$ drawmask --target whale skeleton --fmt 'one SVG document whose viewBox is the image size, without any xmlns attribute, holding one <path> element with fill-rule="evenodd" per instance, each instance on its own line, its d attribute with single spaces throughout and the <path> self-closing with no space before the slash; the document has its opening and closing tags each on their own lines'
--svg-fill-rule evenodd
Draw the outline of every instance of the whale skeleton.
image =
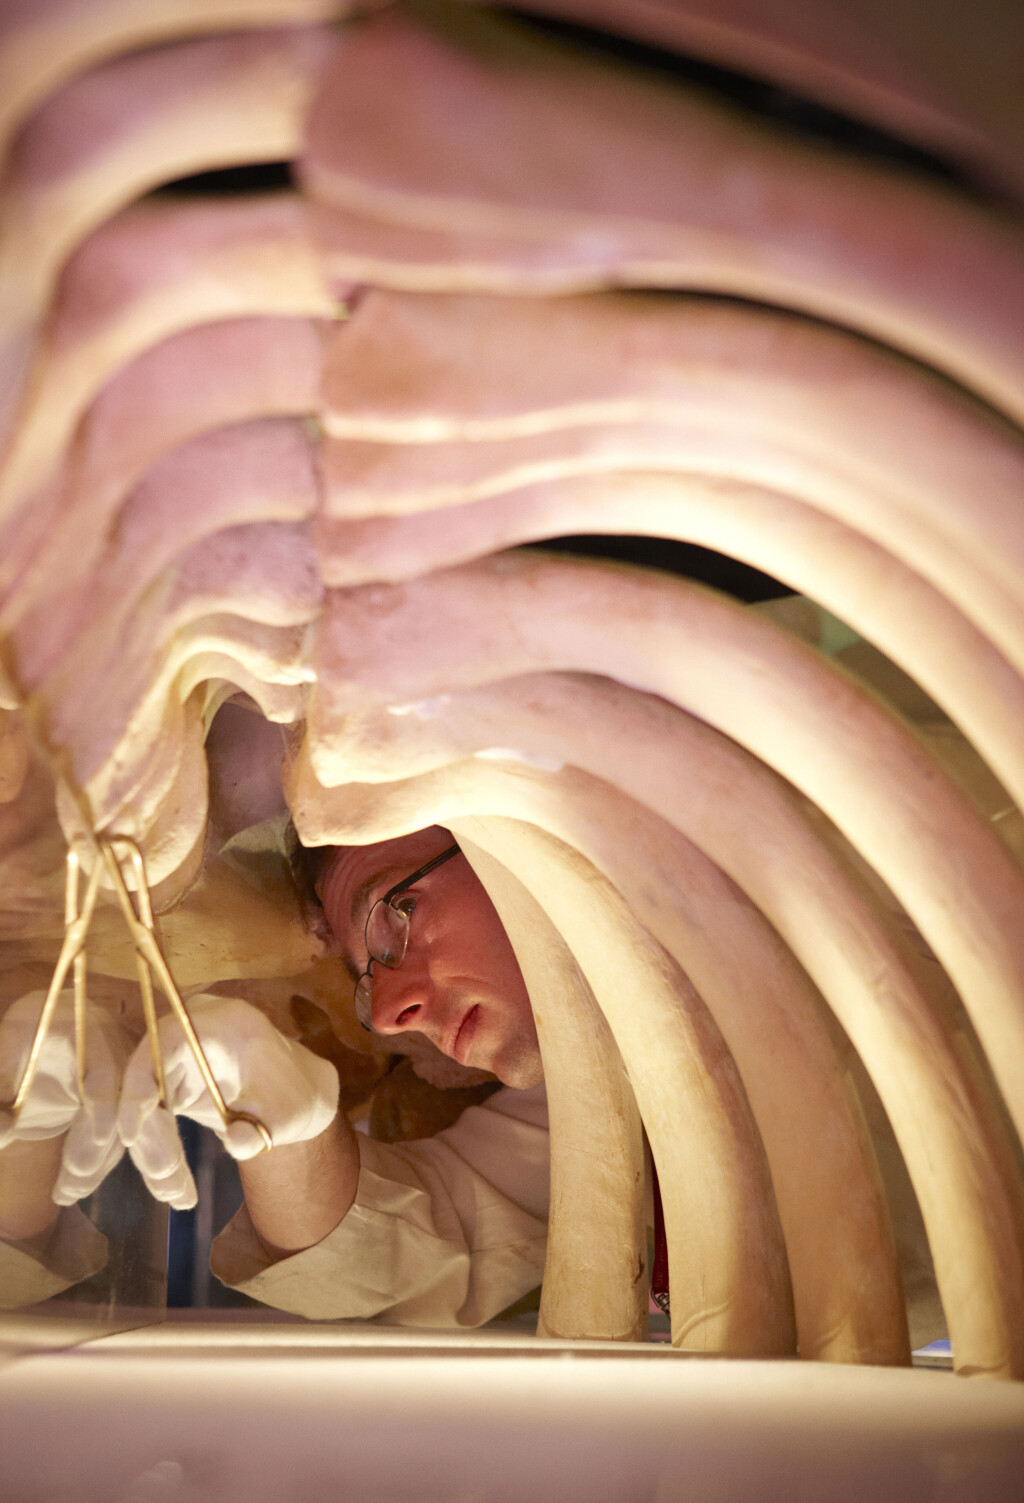
<svg viewBox="0 0 1024 1503">
<path fill-rule="evenodd" d="M 365 1050 L 318 941 L 283 896 L 256 893 L 221 859 L 219 845 L 246 817 L 224 792 L 249 755 L 241 721 L 276 725 L 252 788 L 252 820 L 289 809 L 306 844 L 364 843 L 439 823 L 451 828 L 493 898 L 517 953 L 536 1012 L 551 1110 L 553 1194 L 540 1330 L 553 1336 L 632 1341 L 646 1330 L 643 1131 L 660 1175 L 672 1272 L 672 1342 L 685 1350 L 898 1365 L 911 1350 L 889 1207 L 850 1072 L 854 1060 L 881 1097 L 923 1215 L 959 1371 L 1024 1378 L 1024 681 L 1024 260 L 1019 103 L 993 50 L 987 91 L 969 88 L 968 43 L 923 20 L 928 44 L 897 61 L 872 7 L 817 5 L 814 29 L 795 25 L 798 7 L 677 0 L 544 0 L 534 10 L 667 50 L 611 58 L 582 34 L 450 0 L 408 6 L 290 1 L 45 0 L 1 20 L 0 201 L 0 1008 L 72 969 L 84 1019 L 86 928 L 93 1000 L 121 977 L 153 1039 L 152 975 L 187 1018 L 180 991 L 231 980 L 286 1026 L 289 996 L 332 1006 L 339 1036 Z M 679 539 L 745 562 L 807 598 L 801 610 L 752 611 L 683 579 L 516 549 L 581 533 Z M 722 103 L 667 64 L 673 50 L 776 83 L 914 147 L 903 159 L 819 140 Z M 159 191 L 194 172 L 289 161 L 292 185 L 207 197 Z"/>
</svg>

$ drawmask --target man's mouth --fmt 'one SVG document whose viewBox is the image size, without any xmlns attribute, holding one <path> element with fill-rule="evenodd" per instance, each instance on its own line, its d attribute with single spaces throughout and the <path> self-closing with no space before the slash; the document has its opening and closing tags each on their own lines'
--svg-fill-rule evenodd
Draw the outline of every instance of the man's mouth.
<svg viewBox="0 0 1024 1503">
<path fill-rule="evenodd" d="M 471 1050 L 479 1018 L 479 1004 L 475 1004 L 469 1010 L 464 1017 L 453 1040 L 449 1055 L 459 1063 L 464 1064 L 468 1063 L 468 1057 Z"/>
</svg>

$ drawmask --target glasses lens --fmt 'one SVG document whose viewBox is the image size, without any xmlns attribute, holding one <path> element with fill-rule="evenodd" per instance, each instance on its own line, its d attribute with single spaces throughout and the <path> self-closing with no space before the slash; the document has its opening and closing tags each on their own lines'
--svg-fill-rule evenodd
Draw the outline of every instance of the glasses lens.
<svg viewBox="0 0 1024 1503">
<path fill-rule="evenodd" d="M 378 899 L 370 912 L 366 925 L 365 936 L 368 952 L 371 958 L 388 967 L 395 967 L 401 964 L 407 948 L 409 929 L 409 919 L 407 914 Z"/>
<path fill-rule="evenodd" d="M 356 988 L 354 998 L 356 1015 L 363 1028 L 369 1031 L 373 1031 L 372 1004 L 372 980 L 369 973 L 365 973 L 360 978 Z"/>
</svg>

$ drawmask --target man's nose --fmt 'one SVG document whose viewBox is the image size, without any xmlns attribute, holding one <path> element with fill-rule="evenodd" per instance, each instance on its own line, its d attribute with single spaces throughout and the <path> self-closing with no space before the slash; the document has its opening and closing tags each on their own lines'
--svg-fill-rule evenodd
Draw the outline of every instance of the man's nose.
<svg viewBox="0 0 1024 1503">
<path fill-rule="evenodd" d="M 374 1031 L 384 1034 L 398 1033 L 410 1029 L 421 1029 L 429 1017 L 433 995 L 433 989 L 427 976 L 399 969 L 391 970 L 382 966 L 376 966 L 373 975 L 372 1006 Z"/>
</svg>

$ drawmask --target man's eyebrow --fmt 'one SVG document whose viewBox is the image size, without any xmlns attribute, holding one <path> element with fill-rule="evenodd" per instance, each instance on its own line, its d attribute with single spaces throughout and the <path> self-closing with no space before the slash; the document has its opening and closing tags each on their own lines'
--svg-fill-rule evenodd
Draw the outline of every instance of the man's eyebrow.
<svg viewBox="0 0 1024 1503">
<path fill-rule="evenodd" d="M 384 882 L 390 872 L 390 868 L 386 867 L 367 878 L 356 887 L 352 895 L 350 906 L 350 924 L 355 927 L 359 916 L 371 893 Z"/>
</svg>

